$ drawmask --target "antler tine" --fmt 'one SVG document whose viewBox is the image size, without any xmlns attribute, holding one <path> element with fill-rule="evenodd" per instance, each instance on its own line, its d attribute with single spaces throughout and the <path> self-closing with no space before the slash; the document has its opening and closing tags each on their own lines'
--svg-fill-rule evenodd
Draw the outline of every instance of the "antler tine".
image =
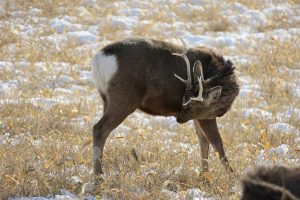
<svg viewBox="0 0 300 200">
<path fill-rule="evenodd" d="M 183 50 L 182 55 L 185 55 L 186 54 L 188 50 L 187 46 L 185 42 L 182 38 L 179 38 L 183 45 L 184 49 L 184 52 Z"/>
<path fill-rule="evenodd" d="M 182 38 L 180 38 L 178 39 L 182 42 L 184 49 L 185 50 L 181 53 L 173 53 L 173 55 L 182 56 L 186 55 L 186 54 L 188 50 L 187 46 L 185 42 Z"/>
<path fill-rule="evenodd" d="M 189 100 L 181 105 L 185 106 L 191 102 L 193 100 L 189 99 Z"/>
<path fill-rule="evenodd" d="M 180 38 L 180 39 L 182 42 L 184 47 L 184 51 L 181 53 L 173 53 L 173 55 L 181 57 L 185 60 L 187 69 L 187 80 L 185 80 L 176 74 L 174 74 L 174 76 L 184 83 L 187 87 L 186 86 L 186 90 L 188 90 L 192 89 L 191 76 L 190 67 L 190 63 L 186 55 L 186 54 L 188 50 L 185 42 Z"/>
<path fill-rule="evenodd" d="M 198 68 L 200 71 L 199 77 L 198 75 L 197 77 L 198 82 L 199 86 L 199 90 L 198 95 L 199 96 L 190 98 L 190 100 L 199 101 L 203 101 L 203 84 L 202 84 L 205 80 L 204 78 L 202 66 L 200 61 L 198 60 L 194 63 L 193 70 L 193 74 L 197 74 L 196 69 L 197 65 L 199 65 L 199 68 Z"/>
<path fill-rule="evenodd" d="M 191 77 L 190 67 L 190 63 L 186 55 L 181 56 L 183 55 L 172 54 L 178 56 L 183 57 L 184 61 L 185 59 L 187 70 L 187 80 L 185 80 L 177 75 L 175 73 L 174 76 L 186 84 L 187 88 L 185 89 L 190 90 L 192 88 Z"/>
<path fill-rule="evenodd" d="M 203 73 L 202 65 L 200 61 L 198 59 L 195 63 L 194 65 L 194 69 L 193 69 L 195 73 L 195 67 L 197 63 L 197 61 L 200 63 L 200 75 L 202 80 L 205 81 Z"/>
<path fill-rule="evenodd" d="M 204 100 L 202 95 L 203 93 L 203 89 L 202 80 L 201 76 L 199 77 L 197 77 L 199 86 L 199 90 L 198 95 L 199 96 L 190 98 L 190 100 L 199 101 L 203 101 Z"/>
</svg>

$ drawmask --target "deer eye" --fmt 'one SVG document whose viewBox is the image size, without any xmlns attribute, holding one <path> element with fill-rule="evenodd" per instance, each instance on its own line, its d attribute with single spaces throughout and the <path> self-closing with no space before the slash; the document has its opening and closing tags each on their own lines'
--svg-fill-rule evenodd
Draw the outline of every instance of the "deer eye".
<svg viewBox="0 0 300 200">
<path fill-rule="evenodd" d="M 226 65 L 230 66 L 234 65 L 233 64 L 231 60 L 227 60 L 226 63 Z"/>
</svg>

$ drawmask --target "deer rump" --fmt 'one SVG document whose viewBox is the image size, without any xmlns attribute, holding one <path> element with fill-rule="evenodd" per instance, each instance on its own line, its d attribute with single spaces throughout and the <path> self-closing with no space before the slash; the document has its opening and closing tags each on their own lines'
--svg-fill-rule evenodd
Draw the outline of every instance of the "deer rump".
<svg viewBox="0 0 300 200">
<path fill-rule="evenodd" d="M 231 61 L 225 61 L 223 57 L 206 48 L 191 48 L 189 49 L 165 42 L 151 39 L 145 39 L 133 38 L 115 42 L 103 48 L 94 58 L 93 73 L 96 85 L 105 103 L 107 103 L 112 96 L 116 96 L 122 99 L 125 105 L 131 105 L 133 101 L 136 107 L 145 112 L 153 115 L 170 116 L 176 116 L 178 122 L 182 123 L 192 119 L 210 119 L 224 115 L 229 109 L 238 93 L 238 86 L 234 72 L 234 67 Z M 177 77 L 188 78 L 188 72 L 190 72 L 191 89 Z M 186 59 L 195 66 L 189 66 L 185 59 L 175 55 L 183 52 L 185 52 Z M 199 73 L 203 74 L 202 81 L 208 81 L 202 83 L 204 88 L 199 88 Z M 200 101 L 190 100 L 200 95 L 200 89 L 204 100 Z M 217 87 L 218 91 L 209 96 L 212 89 Z M 196 63 L 200 64 L 196 70 L 195 68 Z"/>
</svg>

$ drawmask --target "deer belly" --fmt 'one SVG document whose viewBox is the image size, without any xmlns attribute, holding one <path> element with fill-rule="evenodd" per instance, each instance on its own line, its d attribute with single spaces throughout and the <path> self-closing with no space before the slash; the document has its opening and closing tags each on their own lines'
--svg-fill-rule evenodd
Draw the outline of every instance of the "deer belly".
<svg viewBox="0 0 300 200">
<path fill-rule="evenodd" d="M 139 109 L 146 113 L 153 115 L 168 116 L 176 116 L 178 113 L 180 109 L 180 105 L 177 104 L 177 103 L 165 101 L 166 100 L 154 100 L 150 99 L 148 100 L 143 102 Z"/>
</svg>

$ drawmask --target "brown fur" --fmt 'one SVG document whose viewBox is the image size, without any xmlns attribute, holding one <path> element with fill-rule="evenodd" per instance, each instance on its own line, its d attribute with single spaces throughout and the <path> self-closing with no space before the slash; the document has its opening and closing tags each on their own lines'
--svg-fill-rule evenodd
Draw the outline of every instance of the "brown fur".
<svg viewBox="0 0 300 200">
<path fill-rule="evenodd" d="M 280 200 L 300 199 L 300 167 L 296 168 L 288 168 L 280 166 L 276 166 L 272 168 L 266 167 L 260 167 L 255 171 L 247 175 L 242 182 L 243 187 L 243 191 L 242 200 L 252 200 L 261 199 Z"/>
<path fill-rule="evenodd" d="M 182 58 L 172 55 L 172 53 L 180 53 L 184 50 L 182 47 L 161 41 L 149 39 L 132 38 L 116 42 L 106 46 L 102 50 L 105 55 L 112 55 L 116 56 L 118 65 L 118 70 L 111 80 L 108 88 L 106 94 L 101 94 L 104 102 L 104 113 L 102 119 L 93 127 L 94 147 L 100 148 L 100 156 L 95 161 L 95 174 L 102 173 L 101 162 L 102 153 L 104 144 L 110 132 L 115 128 L 130 114 L 138 108 L 143 111 L 152 115 L 173 116 L 177 117 L 177 121 L 182 123 L 195 118 L 195 123 L 200 142 L 204 148 L 201 147 L 202 153 L 202 158 L 206 160 L 208 156 L 208 142 L 210 142 L 220 155 L 225 166 L 231 171 L 223 147 L 222 141 L 217 128 L 216 117 L 224 115 L 229 109 L 238 93 L 239 89 L 235 76 L 233 72 L 212 82 L 204 87 L 204 95 L 207 90 L 215 86 L 222 86 L 222 92 L 220 98 L 209 106 L 205 106 L 199 102 L 194 102 L 186 107 L 182 107 L 182 99 L 185 92 L 185 85 L 174 77 L 174 73 L 182 77 L 186 77 L 186 65 Z M 201 62 L 205 79 L 212 77 L 222 72 L 226 67 L 226 61 L 219 55 L 208 49 L 202 48 L 190 48 L 186 54 L 192 66 L 198 60 Z M 206 161 L 202 163 L 204 168 L 208 169 Z"/>
</svg>

